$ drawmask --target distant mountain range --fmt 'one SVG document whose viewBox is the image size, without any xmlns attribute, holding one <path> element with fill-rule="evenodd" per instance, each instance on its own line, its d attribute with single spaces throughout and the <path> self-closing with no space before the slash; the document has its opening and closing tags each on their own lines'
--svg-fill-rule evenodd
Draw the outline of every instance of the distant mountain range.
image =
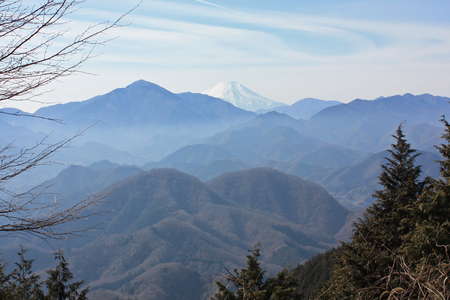
<svg viewBox="0 0 450 300">
<path fill-rule="evenodd" d="M 40 188 L 46 188 L 44 196 L 52 195 L 52 200 L 64 207 L 93 195 L 102 199 L 94 214 L 79 224 L 63 225 L 68 230 L 81 226 L 94 229 L 79 239 L 54 243 L 55 248 L 64 247 L 79 278 L 87 280 L 93 289 L 92 299 L 123 299 L 126 294 L 141 299 L 205 299 L 212 291 L 212 281 L 227 268 L 241 266 L 249 248 L 261 242 L 264 266 L 271 272 L 296 264 L 335 245 L 338 238 L 351 232 L 352 208 L 359 212 L 372 201 L 371 195 L 378 187 L 377 179 L 395 128 L 403 123 L 408 140 L 423 153 L 417 160 L 423 167 L 423 176 L 438 176 L 437 154 L 432 145 L 439 143 L 443 127 L 437 122 L 442 114 L 450 115 L 449 98 L 429 95 L 400 95 L 372 100 L 355 100 L 347 104 L 310 98 L 282 108 L 274 102 L 258 95 L 237 84 L 223 85 L 215 89 L 217 98 L 204 94 L 186 93 L 176 94 L 150 82 L 137 81 L 124 88 L 84 101 L 51 106 L 40 109 L 35 115 L 64 120 L 65 125 L 40 119 L 0 114 L 1 143 L 5 145 L 13 141 L 19 149 L 42 139 L 50 132 L 54 133 L 45 142 L 50 143 L 94 125 L 67 148 L 51 157 L 61 168 L 40 168 L 26 173 L 21 182 L 8 182 L 9 186 L 45 182 Z M 240 100 L 259 114 L 239 108 L 229 102 Z M 46 252 L 45 247 L 39 247 L 33 242 L 31 246 L 34 254 Z M 1 250 L 8 255 L 16 244 L 7 244 Z M 71 163 L 81 164 L 58 172 L 65 166 Z M 234 96 L 226 101 L 218 98 L 225 95 Z M 272 111 L 261 113 L 259 107 L 264 107 Z"/>
<path fill-rule="evenodd" d="M 147 170 L 158 168 L 174 168 L 192 175 L 204 180 L 213 178 L 227 172 L 235 171 L 250 168 L 251 164 L 245 163 L 236 156 L 219 146 L 207 144 L 196 144 L 183 147 L 158 162 L 152 162 L 145 164 L 143 168 Z"/>
<path fill-rule="evenodd" d="M 371 101 L 358 99 L 351 102 L 326 108 L 312 117 L 308 124 L 308 131 L 310 135 L 314 135 L 330 143 L 341 145 L 355 149 L 370 152 L 378 152 L 388 148 L 392 140 L 391 135 L 399 125 L 403 124 L 409 137 L 418 137 L 418 140 L 410 140 L 414 147 L 422 149 L 430 146 L 421 143 L 423 139 L 420 132 L 414 132 L 424 127 L 428 127 L 427 135 L 432 134 L 436 137 L 436 132 L 432 133 L 433 129 L 440 128 L 439 120 L 442 115 L 450 115 L 450 98 L 435 96 L 428 94 L 418 95 L 407 94 L 388 97 L 382 97 Z M 432 142 L 427 139 L 427 143 Z"/>
<path fill-rule="evenodd" d="M 88 100 L 44 107 L 36 112 L 37 115 L 64 120 L 66 126 L 58 126 L 54 122 L 25 118 L 21 118 L 21 127 L 40 132 L 70 132 L 70 128 L 84 129 L 93 125 L 79 140 L 85 142 L 98 142 L 149 160 L 158 160 L 181 147 L 200 142 L 207 137 L 252 120 L 256 114 L 239 108 L 223 100 L 202 94 L 185 93 L 175 94 L 155 84 L 141 80 L 128 86 Z M 321 140 L 329 144 L 339 145 L 365 152 L 378 152 L 387 148 L 391 140 L 390 136 L 399 124 L 403 123 L 414 147 L 431 151 L 428 144 L 438 141 L 440 132 L 438 121 L 441 115 L 450 113 L 449 102 L 450 98 L 434 96 L 428 94 L 420 95 L 406 94 L 380 98 L 371 101 L 358 99 L 346 104 L 333 101 L 326 101 L 314 99 L 304 99 L 290 106 L 285 105 L 277 108 L 271 101 L 274 110 L 287 114 L 296 119 L 310 119 L 301 124 L 290 121 L 282 126 L 299 128 L 302 135 Z M 245 88 L 236 82 L 219 85 L 223 88 L 214 90 L 227 91 L 244 99 Z M 0 116 L 1 119 L 17 127 L 17 121 L 8 116 Z M 280 115 L 276 117 L 272 114 L 271 118 L 287 118 Z"/>
<path fill-rule="evenodd" d="M 284 106 L 285 104 L 272 100 L 262 96 L 243 85 L 239 83 L 234 81 L 228 82 L 221 82 L 209 89 L 204 91 L 203 94 L 222 99 L 242 109 L 254 112 L 263 111 L 263 110 L 267 111 L 271 109 L 275 108 L 279 106 Z"/>
<path fill-rule="evenodd" d="M 252 118 L 254 114 L 236 107 L 225 101 L 202 94 L 187 93 L 175 94 L 155 84 L 143 80 L 139 80 L 125 87 L 114 90 L 104 95 L 97 96 L 85 101 L 54 105 L 39 109 L 34 115 L 55 119 L 63 120 L 64 124 L 33 118 L 22 118 L 22 124 L 32 130 L 52 134 L 54 138 L 77 134 L 77 133 L 86 130 L 76 142 L 94 142 L 103 144 L 120 150 L 129 152 L 138 157 L 143 157 L 148 160 L 162 157 L 182 146 L 189 145 L 194 141 L 211 135 L 233 125 Z"/>
<path fill-rule="evenodd" d="M 211 178 L 207 175 L 219 175 L 224 172 L 242 169 L 246 167 L 269 166 L 286 171 L 291 165 L 299 163 L 314 166 L 318 168 L 327 168 L 336 169 L 350 165 L 365 157 L 365 153 L 326 143 L 318 139 L 301 134 L 306 130 L 304 122 L 276 112 L 259 115 L 248 121 L 224 131 L 204 140 L 203 143 L 181 148 L 157 163 L 150 163 L 145 166 L 146 169 L 162 167 L 170 167 L 179 169 L 204 179 Z M 224 169 L 219 173 L 221 165 Z M 208 168 L 212 172 L 207 172 Z"/>
<path fill-rule="evenodd" d="M 290 106 L 273 108 L 284 113 L 273 111 L 259 115 L 239 108 L 223 100 L 202 94 L 187 93 L 175 94 L 155 84 L 141 80 L 124 87 L 85 101 L 49 106 L 36 111 L 36 115 L 64 120 L 64 125 L 38 119 L 0 114 L 0 127 L 4 133 L 0 139 L 5 143 L 14 142 L 19 148 L 43 139 L 47 132 L 53 133 L 46 141 L 51 142 L 71 135 L 94 124 L 68 148 L 61 150 L 53 159 L 60 165 L 40 169 L 16 184 L 38 184 L 31 179 L 46 180 L 69 164 L 87 164 L 103 159 L 119 163 L 142 165 L 147 169 L 166 167 L 176 168 L 205 180 L 227 172 L 266 166 L 317 181 L 343 168 L 351 167 L 371 155 L 387 149 L 392 140 L 391 135 L 399 124 L 403 123 L 408 138 L 415 148 L 434 153 L 433 145 L 439 143 L 442 130 L 438 120 L 442 114 L 450 114 L 449 98 L 428 95 L 413 95 L 409 94 L 380 98 L 370 101 L 357 99 L 347 104 L 313 99 L 304 99 Z M 9 113 L 22 112 L 12 109 L 2 109 Z M 308 120 L 303 121 L 317 110 L 321 110 Z"/>
<path fill-rule="evenodd" d="M 140 79 L 124 88 L 117 89 L 104 95 L 99 96 L 80 102 L 74 102 L 45 107 L 38 110 L 37 115 L 61 119 L 68 124 L 89 125 L 98 122 L 105 126 L 117 128 L 125 127 L 127 128 L 153 126 L 164 126 L 177 127 L 181 125 L 191 125 L 221 122 L 229 123 L 249 117 L 251 113 L 242 110 L 224 101 L 201 94 L 185 93 L 175 94 L 155 84 Z"/>
</svg>

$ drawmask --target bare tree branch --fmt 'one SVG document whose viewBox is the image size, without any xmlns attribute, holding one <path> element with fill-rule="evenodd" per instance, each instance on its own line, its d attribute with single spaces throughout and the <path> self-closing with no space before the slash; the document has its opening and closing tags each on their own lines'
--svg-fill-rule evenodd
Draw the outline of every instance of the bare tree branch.
<svg viewBox="0 0 450 300">
<path fill-rule="evenodd" d="M 92 57 L 95 47 L 106 43 L 105 32 L 118 25 L 136 7 L 112 21 L 90 25 L 75 34 L 64 29 L 63 25 L 71 24 L 66 19 L 82 1 L 74 0 L 42 0 L 31 3 L 25 0 L 0 0 L 0 103 L 4 101 L 39 101 L 34 99 L 43 93 L 42 88 L 60 78 L 80 72 L 79 67 Z M 57 231 L 60 225 L 88 217 L 93 212 L 89 208 L 98 203 L 101 197 L 92 197 L 67 207 L 61 207 L 43 194 L 43 189 L 39 187 L 20 192 L 9 189 L 11 181 L 37 167 L 48 164 L 51 157 L 87 130 L 56 143 L 48 143 L 48 136 L 28 148 L 16 148 L 11 144 L 0 146 L 0 233 L 27 233 L 46 238 L 63 238 L 76 232 Z M 58 122 L 63 122 L 54 118 L 19 112 L 0 111 L 0 115 L 7 115 L 15 117 L 31 117 Z"/>
<path fill-rule="evenodd" d="M 129 12 L 110 22 L 99 23 L 86 28 L 74 37 L 70 38 L 68 33 L 61 30 L 58 26 L 65 24 L 64 20 L 75 8 L 81 2 L 74 0 L 42 0 L 39 5 L 31 5 L 23 0 L 0 0 L 0 102 L 7 100 L 12 100 L 16 101 L 27 100 L 39 95 L 38 90 L 59 78 L 78 72 L 81 65 L 93 56 L 92 53 L 96 46 L 103 45 L 107 40 L 103 37 L 106 31 L 117 26 Z"/>
<path fill-rule="evenodd" d="M 42 116 L 34 114 L 25 113 L 19 112 L 12 112 L 0 111 L 0 114 L 17 117 L 29 117 L 46 120 L 51 121 L 62 124 L 64 123 L 63 120 L 59 119 Z"/>
<path fill-rule="evenodd" d="M 89 215 L 85 210 L 98 203 L 100 197 L 92 197 L 77 203 L 67 208 L 60 208 L 57 202 L 52 202 L 44 193 L 45 189 L 41 186 L 32 188 L 23 192 L 12 191 L 6 187 L 11 180 L 26 173 L 36 167 L 50 164 L 49 159 L 58 151 L 62 149 L 75 139 L 82 135 L 88 129 L 57 143 L 46 144 L 47 136 L 33 146 L 16 151 L 12 145 L 7 145 L 0 149 L 0 232 L 24 232 L 46 237 L 58 238 L 72 234 L 69 232 L 58 232 L 53 229 L 57 226 L 69 222 L 85 218 Z"/>
</svg>

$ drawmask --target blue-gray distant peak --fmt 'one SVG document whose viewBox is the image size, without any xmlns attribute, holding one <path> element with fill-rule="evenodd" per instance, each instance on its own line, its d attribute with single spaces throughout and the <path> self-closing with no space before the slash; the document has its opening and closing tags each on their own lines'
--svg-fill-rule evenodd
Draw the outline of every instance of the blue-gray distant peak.
<svg viewBox="0 0 450 300">
<path fill-rule="evenodd" d="M 152 88 L 165 89 L 160 86 L 154 83 L 144 80 L 141 79 L 133 82 L 126 87 L 127 88 Z"/>
<path fill-rule="evenodd" d="M 261 114 L 260 114 L 255 118 L 262 119 L 270 120 L 281 119 L 294 119 L 288 115 L 284 113 L 281 113 L 277 111 L 271 111 L 269 112 Z"/>
<path fill-rule="evenodd" d="M 413 103 L 421 105 L 432 104 L 446 104 L 449 98 L 447 97 L 435 96 L 428 93 L 416 95 L 410 93 L 406 93 L 402 95 L 382 96 L 372 100 L 362 99 L 358 98 L 346 104 L 349 105 L 359 103 L 363 103 L 366 105 L 375 105 L 385 103 L 395 103 L 399 105 L 407 104 Z"/>
<path fill-rule="evenodd" d="M 118 88 L 106 94 L 97 96 L 82 102 L 75 102 L 42 108 L 37 113 L 45 116 L 64 120 L 68 124 L 78 127 L 85 127 L 97 122 L 109 128 L 141 128 L 153 126 L 172 128 L 176 126 L 187 128 L 186 126 L 213 124 L 220 126 L 230 125 L 251 118 L 253 114 L 237 108 L 224 101 L 199 94 L 176 94 L 154 83 L 143 80 L 138 80 L 122 88 Z"/>
<path fill-rule="evenodd" d="M 21 110 L 16 108 L 7 107 L 5 108 L 1 108 L 0 111 L 1 112 L 8 114 L 21 114 L 25 113 L 26 115 L 26 112 L 22 111 Z"/>
<path fill-rule="evenodd" d="M 298 101 L 291 105 L 276 108 L 275 110 L 281 113 L 287 114 L 294 118 L 299 119 L 310 119 L 314 115 L 324 109 L 329 107 L 338 105 L 343 103 L 338 101 L 328 100 L 323 100 L 311 98 L 306 98 Z"/>
<path fill-rule="evenodd" d="M 420 125 L 423 129 L 424 124 L 429 128 L 440 128 L 440 119 L 443 114 L 450 115 L 450 98 L 426 94 L 419 95 L 407 94 L 382 97 L 372 100 L 356 99 L 349 103 L 329 107 L 314 115 L 309 123 L 311 134 L 315 134 L 330 143 L 346 146 L 357 150 L 377 152 L 388 148 L 392 141 L 391 135 L 402 121 L 409 131 L 408 139 L 420 136 L 413 145 L 416 149 L 421 149 L 422 145 L 421 139 L 426 137 L 418 129 L 414 134 L 413 129 Z"/>
<path fill-rule="evenodd" d="M 165 94 L 169 94 L 173 95 L 173 93 L 166 89 L 154 83 L 144 80 L 138 80 L 134 82 L 133 82 L 127 86 L 126 87 L 125 89 L 135 91 L 135 90 L 140 91 L 150 91 L 157 92 Z"/>
</svg>

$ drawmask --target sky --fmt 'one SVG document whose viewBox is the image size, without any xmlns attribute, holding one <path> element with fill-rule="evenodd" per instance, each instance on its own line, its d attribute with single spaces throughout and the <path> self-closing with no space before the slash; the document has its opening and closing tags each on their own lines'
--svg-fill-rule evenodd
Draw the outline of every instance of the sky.
<svg viewBox="0 0 450 300">
<path fill-rule="evenodd" d="M 31 112 L 42 105 L 84 100 L 127 85 L 140 78 L 155 83 L 174 92 L 201 92 L 221 81 L 237 81 L 271 99 L 289 104 L 306 97 L 347 102 L 357 98 L 372 99 L 382 96 L 409 93 L 417 94 L 428 93 L 450 97 L 450 0 L 205 0 L 149 0 L 135 1 L 87 0 L 69 17 L 67 25 L 69 35 L 82 30 L 92 24 L 113 20 L 138 4 L 137 8 L 126 16 L 119 27 L 109 31 L 105 37 L 110 40 L 104 45 L 95 49 L 93 58 L 82 66 L 83 73 L 62 79 L 50 86 L 49 92 L 40 96 L 40 102 L 3 103 L 3 106 L 14 106 Z"/>
</svg>

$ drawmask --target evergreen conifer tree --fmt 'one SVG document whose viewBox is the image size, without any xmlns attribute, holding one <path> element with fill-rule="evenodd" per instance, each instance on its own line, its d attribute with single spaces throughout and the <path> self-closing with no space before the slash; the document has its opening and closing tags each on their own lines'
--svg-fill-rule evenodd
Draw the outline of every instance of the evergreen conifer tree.
<svg viewBox="0 0 450 300">
<path fill-rule="evenodd" d="M 0 264 L 0 300 L 87 300 L 88 289 L 80 290 L 83 283 L 82 281 L 72 282 L 73 276 L 64 257 L 61 252 L 56 253 L 55 258 L 57 262 L 57 266 L 47 272 L 49 278 L 43 283 L 39 275 L 33 272 L 33 260 L 25 258 L 26 251 L 22 248 L 18 253 L 19 259 L 11 273 L 5 273 L 5 267 Z M 43 287 L 45 282 L 46 288 Z"/>
<path fill-rule="evenodd" d="M 313 257 L 304 263 L 298 266 L 291 271 L 293 276 L 296 278 L 298 283 L 297 288 L 298 293 L 301 294 L 304 300 L 311 299 L 317 299 L 323 286 L 327 283 L 330 278 L 333 264 L 334 265 L 339 249 L 333 249 L 323 253 L 319 254 Z"/>
<path fill-rule="evenodd" d="M 229 272 L 224 278 L 234 287 L 228 290 L 227 286 L 220 282 L 216 283 L 218 287 L 219 291 L 213 298 L 213 300 L 264 300 L 267 292 L 263 289 L 264 281 L 264 272 L 261 268 L 259 261 L 260 253 L 260 249 L 254 249 L 247 257 L 247 267 L 240 270 L 235 269 L 233 272 Z"/>
<path fill-rule="evenodd" d="M 449 255 L 450 245 L 450 125 L 446 120 L 442 119 L 445 129 L 443 137 L 444 143 L 436 147 L 443 157 L 440 163 L 441 178 L 432 180 L 420 197 L 417 205 L 410 205 L 409 210 L 415 223 L 415 228 L 405 236 L 404 241 L 396 258 L 401 268 L 400 272 L 392 274 L 389 279 L 396 278 L 397 286 L 389 291 L 389 295 L 395 295 L 399 298 L 416 299 L 450 299 L 450 289 L 448 282 L 450 275 L 450 259 Z M 385 283 L 389 277 L 385 277 Z"/>
<path fill-rule="evenodd" d="M 216 282 L 219 291 L 212 298 L 212 300 L 285 300 L 298 299 L 298 295 L 296 291 L 296 280 L 286 271 L 280 272 L 276 277 L 265 280 L 264 277 L 265 271 L 261 268 L 259 260 L 260 254 L 260 249 L 253 249 L 247 257 L 247 263 L 246 267 L 240 270 L 235 269 L 233 272 L 229 272 L 225 277 L 226 281 L 231 285 L 231 288 L 220 282 Z"/>
<path fill-rule="evenodd" d="M 47 288 L 48 294 L 44 300 L 87 300 L 88 288 L 80 290 L 82 285 L 83 285 L 83 281 L 71 282 L 73 278 L 73 273 L 68 269 L 68 264 L 63 255 L 62 252 L 57 252 L 55 255 L 55 259 L 57 262 L 57 266 L 53 269 L 47 271 L 48 278 L 45 282 Z"/>
<path fill-rule="evenodd" d="M 440 169 L 443 182 L 444 183 L 448 186 L 449 184 L 450 186 L 450 125 L 448 121 L 446 120 L 444 116 L 443 116 L 441 120 L 445 128 L 444 129 L 445 131 L 442 137 L 444 139 L 444 143 L 436 147 L 441 154 L 443 159 L 440 162 L 441 167 Z"/>
<path fill-rule="evenodd" d="M 343 244 L 339 252 L 338 261 L 333 272 L 330 282 L 324 290 L 323 297 L 329 299 L 376 299 L 392 285 L 397 287 L 398 283 L 393 280 L 386 283 L 383 279 L 388 274 L 392 273 L 396 267 L 395 258 L 399 253 L 404 242 L 405 237 L 415 229 L 415 221 L 411 214 L 411 207 L 415 206 L 429 179 L 423 181 L 419 179 L 421 171 L 420 167 L 415 165 L 415 160 L 418 155 L 406 140 L 401 126 L 399 126 L 394 136 L 395 142 L 390 149 L 387 161 L 382 167 L 382 172 L 379 178 L 382 189 L 374 193 L 376 201 L 366 212 L 363 218 L 355 224 L 355 230 L 351 242 Z"/>
<path fill-rule="evenodd" d="M 432 259 L 436 262 L 442 259 L 446 252 L 445 245 L 450 245 L 450 125 L 443 117 L 442 121 L 445 131 L 443 135 L 444 143 L 436 147 L 443 158 L 439 161 L 441 178 L 430 180 L 431 182 L 424 191 L 420 198 L 418 205 L 414 205 L 409 208 L 413 213 L 416 224 L 415 230 L 410 232 L 403 246 L 403 251 L 402 255 L 409 260 L 417 262 L 419 260 L 426 257 L 428 260 Z"/>
<path fill-rule="evenodd" d="M 10 292 L 10 299 L 25 300 L 42 300 L 44 296 L 43 292 L 41 289 L 42 284 L 40 281 L 40 276 L 34 273 L 33 269 L 32 271 L 33 260 L 25 258 L 26 250 L 22 247 L 18 253 L 20 261 L 15 264 L 16 266 L 15 268 L 9 276 L 9 280 L 10 284 L 9 288 Z"/>
</svg>

